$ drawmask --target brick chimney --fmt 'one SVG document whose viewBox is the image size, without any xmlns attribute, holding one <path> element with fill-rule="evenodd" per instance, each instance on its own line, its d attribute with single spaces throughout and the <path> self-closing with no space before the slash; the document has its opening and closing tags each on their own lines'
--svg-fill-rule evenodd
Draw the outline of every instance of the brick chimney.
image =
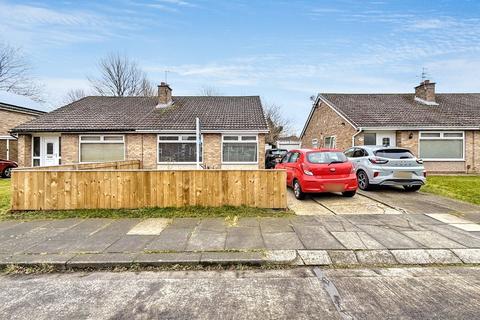
<svg viewBox="0 0 480 320">
<path fill-rule="evenodd" d="M 425 80 L 417 86 L 415 88 L 415 100 L 428 104 L 436 105 L 435 96 L 435 83 L 429 81 L 429 80 Z"/>
<path fill-rule="evenodd" d="M 164 82 L 160 82 L 162 83 L 158 86 L 158 106 L 161 107 L 167 106 L 171 104 L 172 102 L 172 90 L 168 84 Z"/>
</svg>

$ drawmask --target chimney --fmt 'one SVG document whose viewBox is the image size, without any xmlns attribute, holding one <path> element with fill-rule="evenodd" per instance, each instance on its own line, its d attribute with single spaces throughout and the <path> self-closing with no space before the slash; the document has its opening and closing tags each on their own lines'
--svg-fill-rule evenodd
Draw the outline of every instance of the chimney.
<svg viewBox="0 0 480 320">
<path fill-rule="evenodd" d="M 429 81 L 429 80 L 425 80 L 417 86 L 415 88 L 415 100 L 422 103 L 430 105 L 436 105 L 435 96 L 435 83 Z"/>
<path fill-rule="evenodd" d="M 168 84 L 164 82 L 160 82 L 162 83 L 158 86 L 158 107 L 162 107 L 169 106 L 172 102 L 172 90 Z"/>
</svg>

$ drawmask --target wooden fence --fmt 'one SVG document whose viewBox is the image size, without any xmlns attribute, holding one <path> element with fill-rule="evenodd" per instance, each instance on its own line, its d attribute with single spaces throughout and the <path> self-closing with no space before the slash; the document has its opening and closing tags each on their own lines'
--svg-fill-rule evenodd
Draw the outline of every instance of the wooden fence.
<svg viewBox="0 0 480 320">
<path fill-rule="evenodd" d="M 53 210 L 117 208 L 168 207 L 195 206 L 221 206 L 225 205 L 270 208 L 286 208 L 286 172 L 282 170 L 187 170 L 167 171 L 145 170 L 14 170 L 12 177 L 12 187 L 13 191 L 12 204 L 12 210 Z"/>
<path fill-rule="evenodd" d="M 104 162 L 100 163 L 89 163 L 73 164 L 53 166 L 33 167 L 28 167 L 15 169 L 15 171 L 29 171 L 33 170 L 37 171 L 54 170 L 103 170 L 128 169 L 141 169 L 142 165 L 140 160 L 127 160 L 125 161 Z"/>
</svg>

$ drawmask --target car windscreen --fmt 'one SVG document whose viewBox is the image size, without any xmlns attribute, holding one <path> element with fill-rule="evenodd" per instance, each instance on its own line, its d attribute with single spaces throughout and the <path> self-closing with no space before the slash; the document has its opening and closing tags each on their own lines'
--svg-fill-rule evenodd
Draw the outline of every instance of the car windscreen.
<svg viewBox="0 0 480 320">
<path fill-rule="evenodd" d="M 414 156 L 409 150 L 403 149 L 381 149 L 374 152 L 375 156 L 384 158 L 393 159 L 410 159 L 414 158 Z"/>
<path fill-rule="evenodd" d="M 330 151 L 326 152 L 311 152 L 307 153 L 307 156 L 308 162 L 315 164 L 321 164 L 338 163 L 342 163 L 347 161 L 347 160 L 346 156 L 341 152 Z"/>
<path fill-rule="evenodd" d="M 272 156 L 284 156 L 287 152 L 287 150 L 272 150 L 271 152 Z"/>
</svg>

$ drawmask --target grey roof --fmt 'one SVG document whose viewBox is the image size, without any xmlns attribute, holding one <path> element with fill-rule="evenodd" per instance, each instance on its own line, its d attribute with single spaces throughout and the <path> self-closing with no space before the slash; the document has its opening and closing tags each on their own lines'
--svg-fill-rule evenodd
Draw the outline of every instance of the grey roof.
<svg viewBox="0 0 480 320">
<path fill-rule="evenodd" d="M 465 128 L 480 127 L 480 93 L 458 93 L 436 94 L 436 102 L 439 104 L 434 106 L 420 103 L 414 100 L 414 94 L 334 94 L 329 93 L 319 95 L 329 101 L 330 105 L 357 127 L 417 127 L 421 128 L 436 127 L 452 127 Z"/>
<path fill-rule="evenodd" d="M 195 130 L 195 118 L 199 117 L 202 130 L 268 130 L 259 96 L 172 96 L 173 103 L 170 107 L 156 108 L 158 102 L 157 97 L 117 97 L 89 96 L 67 105 L 15 128 L 11 132 L 54 131 L 71 132 L 94 131 L 122 131 L 145 130 Z"/>
<path fill-rule="evenodd" d="M 9 111 L 23 113 L 35 115 L 41 115 L 45 113 L 44 111 L 27 108 L 10 104 L 2 102 L 0 102 L 0 109 Z"/>
</svg>

